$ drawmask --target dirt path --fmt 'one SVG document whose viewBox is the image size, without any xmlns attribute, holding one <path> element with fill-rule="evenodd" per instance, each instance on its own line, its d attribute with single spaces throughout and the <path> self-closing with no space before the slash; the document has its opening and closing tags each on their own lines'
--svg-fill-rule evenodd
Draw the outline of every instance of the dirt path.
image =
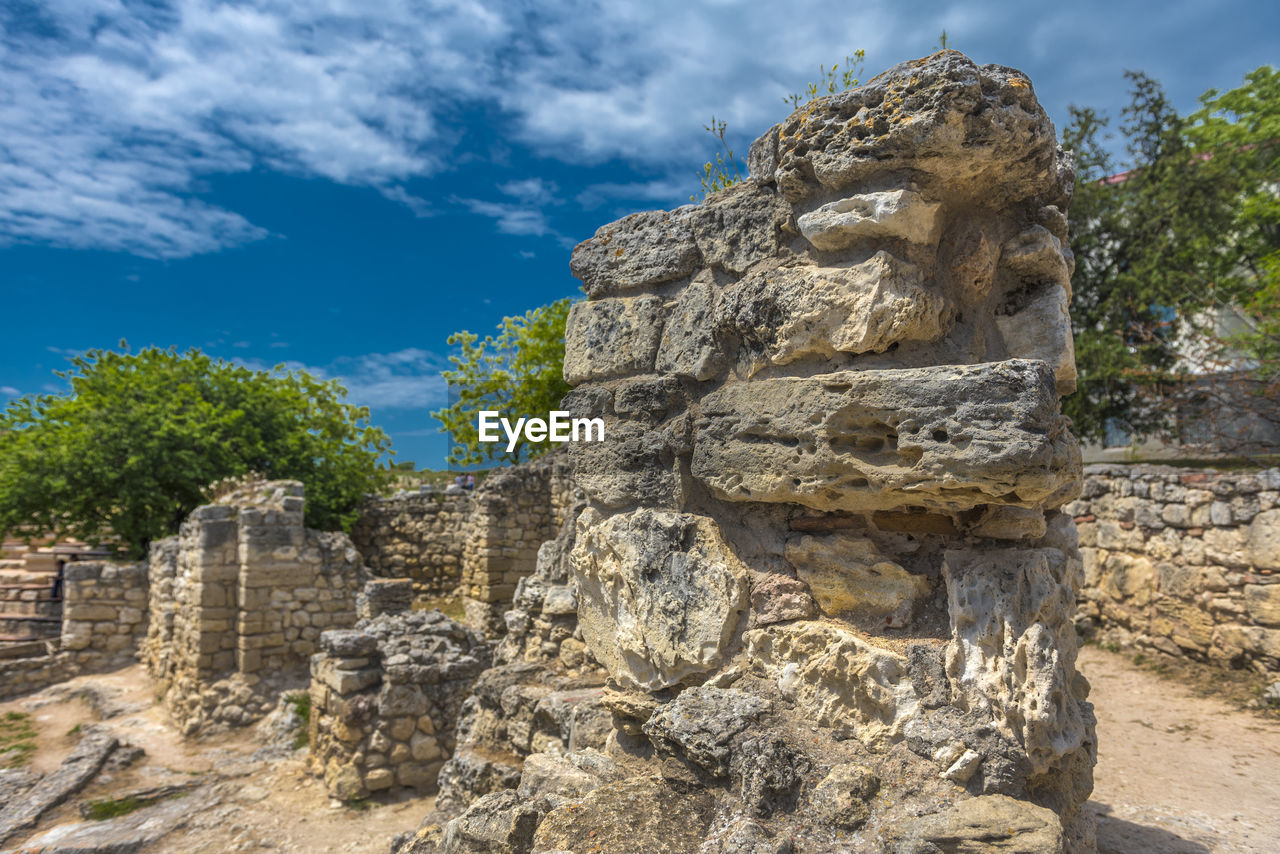
<svg viewBox="0 0 1280 854">
<path fill-rule="evenodd" d="M 1280 724 L 1238 710 L 1218 700 L 1198 697 L 1176 682 L 1136 667 L 1123 655 L 1088 646 L 1081 654 L 1079 666 L 1093 686 L 1090 700 L 1095 704 L 1100 749 L 1092 805 L 1099 819 L 1099 854 L 1274 854 L 1280 850 Z"/>
<path fill-rule="evenodd" d="M 388 803 L 370 803 L 357 810 L 331 800 L 318 780 L 306 772 L 302 754 L 265 758 L 252 756 L 262 745 L 262 736 L 252 728 L 195 742 L 183 740 L 151 695 L 152 685 L 144 670 L 139 666 L 100 676 L 80 677 L 21 699 L 0 703 L 0 715 L 10 711 L 30 714 L 39 745 L 30 768 L 45 772 L 57 766 L 78 741 L 76 727 L 100 721 L 120 739 L 145 750 L 147 755 L 125 769 L 104 771 L 81 793 L 43 817 L 37 827 L 0 845 L 0 850 L 26 852 L 49 842 L 45 834 L 58 827 L 49 850 L 81 850 L 69 839 L 58 838 L 57 833 L 86 833 L 98 838 L 116 824 L 119 839 L 142 839 L 149 833 L 163 833 L 163 838 L 143 845 L 148 854 L 222 854 L 226 852 L 351 852 L 355 854 L 386 854 L 396 833 L 414 829 L 433 804 L 430 797 L 404 798 Z M 186 797 L 163 802 L 109 822 L 85 822 L 77 812 L 80 802 L 118 797 L 124 792 L 174 783 L 193 787 Z M 150 820 L 152 830 L 139 826 Z M 83 688 L 91 688 L 87 703 Z"/>
</svg>

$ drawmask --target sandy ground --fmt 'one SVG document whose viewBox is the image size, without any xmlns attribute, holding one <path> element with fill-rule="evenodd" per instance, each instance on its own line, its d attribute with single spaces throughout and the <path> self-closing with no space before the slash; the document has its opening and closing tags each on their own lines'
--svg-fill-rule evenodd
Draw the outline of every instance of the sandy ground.
<svg viewBox="0 0 1280 854">
<path fill-rule="evenodd" d="M 80 795 L 46 815 L 37 828 L 7 841 L 0 850 L 30 851 L 43 833 L 60 824 L 83 821 L 76 805 L 83 800 L 118 797 L 127 791 L 180 782 L 195 786 L 189 796 L 149 807 L 126 817 L 135 821 L 155 812 L 173 827 L 161 841 L 145 846 L 147 854 L 210 854 L 226 852 L 350 852 L 354 854 L 386 854 L 396 833 L 414 829 L 433 805 L 430 797 L 404 798 L 388 803 L 369 803 L 365 809 L 353 809 L 330 799 L 317 779 L 306 772 L 304 753 L 275 759 L 252 759 L 252 754 L 261 746 L 260 737 L 251 727 L 227 735 L 189 742 L 182 739 L 151 695 L 151 683 L 140 665 L 106 675 L 78 678 L 23 699 L 0 703 L 0 714 L 12 710 L 33 714 L 39 748 L 31 767 L 42 772 L 56 766 L 75 744 L 74 726 L 101 720 L 121 739 L 146 750 L 146 756 L 126 769 L 102 774 Z M 76 694 L 78 689 L 88 686 L 103 700 L 96 709 Z"/>
<path fill-rule="evenodd" d="M 21 700 L 0 703 L 0 714 L 11 709 L 33 713 L 40 747 L 32 766 L 42 772 L 56 766 L 75 744 L 74 726 L 102 719 L 121 738 L 146 750 L 146 757 L 126 769 L 102 774 L 80 797 L 48 814 L 35 830 L 9 841 L 4 848 L 21 852 L 53 827 L 82 821 L 74 803 L 156 785 L 183 782 L 193 786 L 192 795 L 133 813 L 133 822 L 150 815 L 153 826 L 168 823 L 167 836 L 143 849 L 154 854 L 213 854 L 217 852 L 338 852 L 385 854 L 394 835 L 414 828 L 431 807 L 431 798 L 408 798 L 355 810 L 331 800 L 306 769 L 301 753 L 274 759 L 252 758 L 262 741 L 252 728 L 192 743 L 181 739 L 151 695 L 150 683 L 140 666 L 103 676 L 79 678 Z M 1081 652 L 1080 667 L 1092 683 L 1101 746 L 1092 808 L 1099 817 L 1099 854 L 1274 854 L 1280 850 L 1280 724 L 1235 709 L 1218 700 L 1198 697 L 1176 682 L 1134 666 L 1125 656 L 1090 647 Z M 94 689 L 95 703 L 86 702 L 76 690 L 90 685 Z"/>
<path fill-rule="evenodd" d="M 1081 652 L 1079 667 L 1092 683 L 1090 699 L 1095 706 L 1099 752 L 1092 806 L 1098 816 L 1099 854 L 1245 854 L 1275 854 L 1280 851 L 1280 724 L 1233 708 L 1216 699 L 1198 697 L 1178 683 L 1134 666 L 1125 656 L 1089 646 Z"/>
</svg>

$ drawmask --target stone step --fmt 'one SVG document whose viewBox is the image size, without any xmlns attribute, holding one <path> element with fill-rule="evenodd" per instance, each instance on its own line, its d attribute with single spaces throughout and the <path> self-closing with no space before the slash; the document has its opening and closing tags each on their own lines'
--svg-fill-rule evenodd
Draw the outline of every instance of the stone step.
<svg viewBox="0 0 1280 854">
<path fill-rule="evenodd" d="M 60 621 L 62 614 L 62 599 L 45 597 L 15 600 L 6 600 L 0 597 L 0 603 L 3 607 L 3 615 L 20 615 L 53 618 Z"/>
<path fill-rule="evenodd" d="M 9 660 L 47 655 L 49 651 L 49 641 L 45 639 L 35 639 L 5 635 L 0 635 L 0 660 Z"/>
<path fill-rule="evenodd" d="M 61 632 L 61 618 L 45 616 L 12 613 L 8 611 L 0 612 L 0 634 L 18 636 L 30 639 L 36 638 L 57 637 Z"/>
</svg>

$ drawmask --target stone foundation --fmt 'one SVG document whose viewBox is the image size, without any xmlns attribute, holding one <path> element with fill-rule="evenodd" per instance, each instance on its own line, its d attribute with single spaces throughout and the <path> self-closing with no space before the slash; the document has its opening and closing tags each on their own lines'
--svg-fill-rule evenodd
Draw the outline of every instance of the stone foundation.
<svg viewBox="0 0 1280 854">
<path fill-rule="evenodd" d="M 321 648 L 311 661 L 310 767 L 322 776 L 331 795 L 347 800 L 400 786 L 434 793 L 439 772 L 453 752 L 460 709 L 477 676 L 490 663 L 490 652 L 481 635 L 433 611 L 385 613 L 360 621 L 353 629 L 328 631 L 321 635 Z"/>
<path fill-rule="evenodd" d="M 1245 473 L 1153 466 L 1100 465 L 1087 467 L 1084 494 L 1065 509 L 1076 517 L 1084 563 L 1084 584 L 1077 619 L 1082 629 L 1104 642 L 1236 667 L 1247 666 L 1266 674 L 1280 674 L 1280 469 Z"/>
</svg>

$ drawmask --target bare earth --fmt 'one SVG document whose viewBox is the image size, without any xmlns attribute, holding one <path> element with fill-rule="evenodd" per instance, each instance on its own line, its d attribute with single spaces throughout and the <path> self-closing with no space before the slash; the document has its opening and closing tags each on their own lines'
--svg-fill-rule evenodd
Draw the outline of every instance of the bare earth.
<svg viewBox="0 0 1280 854">
<path fill-rule="evenodd" d="M 49 840 L 40 837 L 55 826 L 78 821 L 82 826 L 73 830 L 102 832 L 107 824 L 122 825 L 123 837 L 139 833 L 131 826 L 151 818 L 171 828 L 162 840 L 143 847 L 148 854 L 220 854 L 224 852 L 346 852 L 353 854 L 386 854 L 396 833 L 415 828 L 432 806 L 431 797 L 407 798 L 354 809 L 330 799 L 319 781 L 305 771 L 304 753 L 273 759 L 251 758 L 262 742 L 252 727 L 228 735 L 191 742 L 184 741 L 169 722 L 163 707 L 154 702 L 150 681 L 141 665 L 106 675 L 78 678 L 22 699 L 0 703 L 0 711 L 31 711 L 38 733 L 39 750 L 31 766 L 40 772 L 56 766 L 75 744 L 75 736 L 67 734 L 77 724 L 99 721 L 101 715 L 73 693 L 78 687 L 91 686 L 108 701 L 104 723 L 121 739 L 146 750 L 146 756 L 125 770 L 101 774 L 85 791 L 45 816 L 36 829 L 0 844 L 0 851 L 31 852 Z M 78 814 L 78 804 L 86 800 L 116 798 L 129 791 L 176 782 L 196 783 L 187 797 L 168 800 L 108 822 L 87 822 Z M 52 850 L 76 850 L 70 841 L 57 840 L 67 848 L 50 845 Z"/>
<path fill-rule="evenodd" d="M 306 773 L 301 753 L 274 759 L 252 758 L 261 741 L 253 729 L 195 742 L 182 741 L 152 697 L 150 683 L 140 666 L 107 675 L 79 678 L 20 700 L 0 703 L 0 711 L 31 711 L 40 735 L 34 770 L 46 771 L 56 766 L 75 744 L 74 726 L 103 719 L 119 737 L 146 750 L 146 757 L 126 769 L 104 773 L 81 795 L 47 815 L 37 828 L 6 843 L 5 851 L 29 851 L 69 833 L 104 832 L 113 824 L 127 837 L 143 822 L 168 832 L 143 850 L 159 854 L 231 852 L 343 852 L 385 854 L 394 835 L 414 828 L 431 807 L 431 798 L 405 798 L 356 810 L 330 800 L 317 780 Z M 1280 724 L 1237 710 L 1217 700 L 1197 697 L 1178 683 L 1135 667 L 1126 657 L 1090 646 L 1081 652 L 1080 667 L 1092 683 L 1101 746 L 1092 807 L 1099 817 L 1099 854 L 1224 854 L 1230 852 L 1273 854 L 1280 848 Z M 111 822 L 84 822 L 76 808 L 85 799 L 118 797 L 127 791 L 176 782 L 194 786 L 186 797 L 162 802 Z M 97 710 L 74 693 L 83 686 L 92 686 L 100 698 Z M 73 836 L 61 843 L 74 851 Z"/>
<path fill-rule="evenodd" d="M 1135 667 L 1122 655 L 1089 646 L 1081 652 L 1079 667 L 1091 682 L 1100 748 L 1092 804 L 1098 818 L 1099 854 L 1197 854 L 1235 852 L 1270 854 L 1280 851 L 1280 724 L 1237 710 L 1216 699 L 1199 698 L 1178 683 Z"/>
</svg>

